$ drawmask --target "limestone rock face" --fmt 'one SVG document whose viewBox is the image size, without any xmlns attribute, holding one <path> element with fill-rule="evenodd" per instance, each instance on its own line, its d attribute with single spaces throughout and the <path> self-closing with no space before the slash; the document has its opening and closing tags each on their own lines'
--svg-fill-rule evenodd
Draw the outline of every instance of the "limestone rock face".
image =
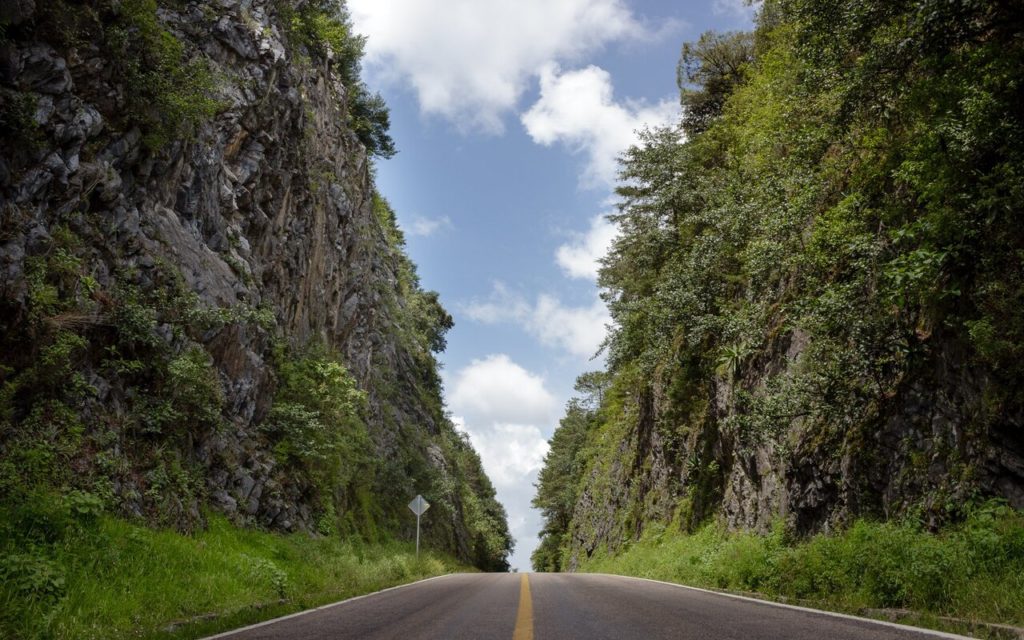
<svg viewBox="0 0 1024 640">
<path fill-rule="evenodd" d="M 197 434 L 185 456 L 202 467 L 201 490 L 181 505 L 178 525 L 189 522 L 206 495 L 214 507 L 241 520 L 281 530 L 313 529 L 316 509 L 307 484 L 286 474 L 259 436 L 258 425 L 267 415 L 277 383 L 271 365 L 273 343 L 282 340 L 294 346 L 318 341 L 337 351 L 368 397 L 367 426 L 379 457 L 411 456 L 408 475 L 378 480 L 397 506 L 421 490 L 446 462 L 427 450 L 439 430 L 440 400 L 435 389 L 429 402 L 418 393 L 424 373 L 408 343 L 401 341 L 398 315 L 407 303 L 395 290 L 400 257 L 375 212 L 367 152 L 348 123 L 347 93 L 330 55 L 313 56 L 287 37 L 287 3 L 264 0 L 207 0 L 158 4 L 155 23 L 171 34 L 184 51 L 183 60 L 206 60 L 215 107 L 181 135 L 153 145 L 145 126 L 126 112 L 140 107 L 125 98 L 133 90 L 106 48 L 85 39 L 67 40 L 41 14 L 44 5 L 24 0 L 2 5 L 9 38 L 0 44 L 0 95 L 7 133 L 0 145 L 0 326 L 7 335 L 36 336 L 74 325 L 102 332 L 121 308 L 100 297 L 129 287 L 149 295 L 176 280 L 198 309 L 232 317 L 192 336 L 212 358 L 222 391 L 227 430 Z M 57 236 L 76 238 L 74 256 L 87 272 L 97 312 L 87 317 L 33 319 L 33 265 L 63 250 Z M 110 410 L 129 403 L 124 385 L 99 364 L 104 354 L 84 354 L 91 404 Z M 127 513 L 141 513 L 150 508 L 145 468 L 111 470 L 114 491 Z M 451 549 L 469 553 L 458 497 L 452 497 L 450 519 L 434 532 Z M 67 12 L 97 10 L 100 30 L 119 2 L 66 5 Z M 187 339 L 159 317 L 157 330 L 175 352 L 184 349 Z M 272 328 L 251 318 L 268 315 Z M 126 434 L 115 434 L 127 448 Z"/>
<path fill-rule="evenodd" d="M 735 431 L 736 390 L 761 394 L 770 377 L 789 376 L 806 356 L 809 338 L 797 329 L 781 335 L 731 383 L 716 377 L 702 392 L 712 399 L 711 405 L 681 415 L 679 398 L 667 393 L 672 371 L 645 384 L 646 391 L 634 400 L 614 455 L 607 455 L 583 480 L 570 525 L 567 569 L 572 570 L 598 549 L 615 550 L 639 537 L 647 526 L 674 519 L 683 527 L 714 517 L 730 528 L 768 532 L 777 521 L 799 535 L 828 531 L 861 516 L 891 518 L 914 513 L 931 525 L 938 525 L 937 515 L 976 497 L 1000 497 L 1019 510 L 1024 506 L 1024 416 L 991 407 L 985 390 L 991 387 L 986 372 L 963 363 L 970 361 L 956 340 L 938 332 L 925 338 L 919 359 L 908 366 L 892 393 L 869 405 L 869 411 L 849 409 L 835 425 L 796 416 L 782 420 L 752 445 Z"/>
</svg>

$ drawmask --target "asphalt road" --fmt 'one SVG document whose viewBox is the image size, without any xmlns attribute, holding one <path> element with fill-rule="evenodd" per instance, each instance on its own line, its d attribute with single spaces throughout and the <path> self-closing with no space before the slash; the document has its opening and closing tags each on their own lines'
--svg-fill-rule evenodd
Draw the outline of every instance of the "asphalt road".
<svg viewBox="0 0 1024 640">
<path fill-rule="evenodd" d="M 235 640 L 414 640 L 418 639 L 539 640 L 595 640 L 722 639 L 753 640 L 786 638 L 796 640 L 921 640 L 938 637 L 959 637 L 763 603 L 631 578 L 588 574 L 457 574 L 420 582 L 213 637 Z"/>
</svg>

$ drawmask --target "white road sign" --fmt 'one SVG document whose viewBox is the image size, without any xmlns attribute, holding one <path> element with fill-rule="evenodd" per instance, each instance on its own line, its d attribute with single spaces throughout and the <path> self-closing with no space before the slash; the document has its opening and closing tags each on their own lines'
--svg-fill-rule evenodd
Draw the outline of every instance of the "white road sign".
<svg viewBox="0 0 1024 640">
<path fill-rule="evenodd" d="M 431 506 L 421 495 L 417 495 L 409 504 L 408 506 L 416 516 L 420 516 Z"/>
<path fill-rule="evenodd" d="M 416 544 L 416 554 L 418 559 L 420 543 L 420 521 L 421 515 L 431 506 L 421 495 L 417 494 L 417 496 L 407 505 L 417 517 Z"/>
</svg>

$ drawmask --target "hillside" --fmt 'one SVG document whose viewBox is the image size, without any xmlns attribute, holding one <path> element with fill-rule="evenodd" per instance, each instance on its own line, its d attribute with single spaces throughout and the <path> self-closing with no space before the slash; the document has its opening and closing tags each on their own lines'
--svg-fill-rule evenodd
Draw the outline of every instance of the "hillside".
<svg viewBox="0 0 1024 640">
<path fill-rule="evenodd" d="M 1018 218 L 1024 209 L 1024 32 L 1020 7 L 1010 2 L 891 2 L 766 0 L 753 33 L 709 33 L 684 46 L 678 72 L 684 116 L 680 126 L 652 131 L 623 157 L 617 223 L 620 234 L 603 263 L 600 279 L 615 325 L 606 343 L 607 371 L 585 375 L 553 440 L 534 501 L 547 519 L 534 568 L 571 571 L 625 552 L 638 540 L 701 531 L 710 524 L 724 531 L 770 534 L 795 544 L 816 534 L 840 535 L 856 522 L 905 523 L 915 532 L 944 531 L 992 507 L 1020 526 L 1014 510 L 1024 509 L 1024 238 Z M 753 579 L 707 578 L 712 585 L 754 590 L 783 581 L 775 566 L 752 563 Z M 985 561 L 1020 567 L 1020 550 L 1008 530 L 1005 546 Z M 899 590 L 883 606 L 921 604 Z M 694 566 L 708 560 L 695 541 Z M 931 571 L 925 555 L 910 571 Z M 947 591 L 928 604 L 949 605 Z M 1022 584 L 1011 586 L 1019 609 Z"/>
<path fill-rule="evenodd" d="M 185 533 L 203 530 L 214 513 L 241 527 L 378 541 L 413 539 L 416 522 L 404 505 L 419 492 L 434 505 L 424 523 L 424 544 L 484 569 L 506 569 L 511 542 L 503 511 L 473 449 L 444 414 L 436 357 L 453 322 L 433 292 L 422 290 L 393 213 L 373 185 L 373 157 L 393 155 L 386 106 L 358 78 L 363 40 L 351 32 L 343 7 L 334 2 L 111 0 L 5 1 L 0 11 L 0 500 L 4 512 L 0 552 L 48 547 L 47 509 L 105 513 Z"/>
</svg>

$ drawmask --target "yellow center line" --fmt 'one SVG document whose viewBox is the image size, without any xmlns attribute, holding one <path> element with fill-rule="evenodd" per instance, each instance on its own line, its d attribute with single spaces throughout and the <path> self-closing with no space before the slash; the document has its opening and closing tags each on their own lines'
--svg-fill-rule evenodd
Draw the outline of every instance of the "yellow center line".
<svg viewBox="0 0 1024 640">
<path fill-rule="evenodd" d="M 521 576 L 520 597 L 513 640 L 533 640 L 533 622 L 532 603 L 528 577 L 524 572 Z"/>
</svg>

